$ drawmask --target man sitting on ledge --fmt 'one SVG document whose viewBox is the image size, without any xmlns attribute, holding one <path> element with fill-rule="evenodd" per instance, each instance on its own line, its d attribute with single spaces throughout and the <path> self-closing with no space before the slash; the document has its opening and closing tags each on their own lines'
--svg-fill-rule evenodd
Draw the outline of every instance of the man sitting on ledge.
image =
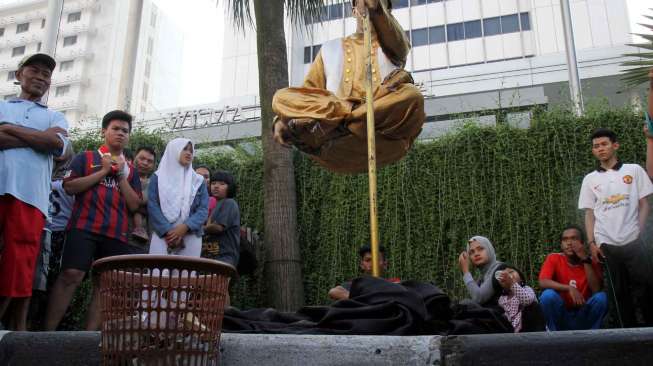
<svg viewBox="0 0 653 366">
<path fill-rule="evenodd" d="M 372 276 L 372 257 L 370 245 L 363 245 L 359 250 L 360 261 L 359 268 L 363 271 L 363 275 Z M 352 281 L 347 281 L 329 290 L 328 295 L 333 300 L 337 300 L 348 299 L 349 297 Z M 379 275 L 382 277 L 388 266 L 385 255 L 385 249 L 383 246 L 379 246 L 379 250 L 380 258 L 379 258 L 381 274 Z M 400 278 L 391 278 L 385 280 L 395 283 L 400 283 Z"/>
<path fill-rule="evenodd" d="M 302 87 L 291 87 L 278 90 L 274 96 L 272 106 L 277 117 L 273 125 L 274 137 L 277 142 L 285 146 L 293 145 L 310 156 L 316 162 L 329 170 L 341 173 L 360 173 L 367 170 L 367 141 L 365 92 L 366 70 L 366 52 L 364 42 L 362 17 L 366 6 L 369 13 L 372 36 L 372 73 L 376 138 L 377 162 L 378 167 L 395 162 L 405 156 L 420 132 L 425 119 L 423 96 L 414 84 L 411 75 L 403 69 L 410 47 L 403 30 L 391 13 L 391 2 L 384 0 L 354 0 L 352 13 L 357 20 L 357 32 L 347 37 L 326 42 L 312 64 Z"/>
<path fill-rule="evenodd" d="M 544 291 L 540 298 L 540 304 L 546 319 L 548 331 L 562 330 L 595 329 L 600 328 L 608 306 L 606 293 L 601 291 L 602 275 L 601 266 L 588 255 L 585 245 L 584 233 L 580 227 L 573 225 L 568 225 L 563 231 L 560 238 L 562 253 L 553 253 L 548 255 L 542 267 L 539 277 L 539 285 Z"/>
</svg>

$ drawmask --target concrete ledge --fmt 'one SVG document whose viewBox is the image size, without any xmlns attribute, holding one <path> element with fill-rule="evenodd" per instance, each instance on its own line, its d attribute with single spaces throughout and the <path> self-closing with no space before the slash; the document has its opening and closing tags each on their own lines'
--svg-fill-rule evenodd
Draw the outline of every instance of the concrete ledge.
<svg viewBox="0 0 653 366">
<path fill-rule="evenodd" d="M 0 365 L 23 366 L 45 366 L 70 366 L 101 365 L 100 344 L 100 332 L 7 332 L 0 340 Z"/>
<path fill-rule="evenodd" d="M 438 364 L 440 360 L 440 336 L 408 337 L 372 336 L 325 336 L 303 335 L 263 335 L 223 334 L 221 341 L 221 365 L 234 366 L 267 365 L 400 365 L 431 365 Z M 0 340 L 0 365 L 40 366 L 45 365 L 59 366 L 100 365 L 100 332 L 8 332 Z"/>
<path fill-rule="evenodd" d="M 221 345 L 221 366 L 270 365 L 438 365 L 452 366 L 473 365 L 613 365 L 653 365 L 653 328 L 606 330 L 519 334 L 503 334 L 442 337 L 438 336 L 397 337 L 393 336 L 340 336 L 223 334 Z M 101 365 L 100 332 L 0 332 L 0 365 L 40 366 L 45 365 Z"/>
<path fill-rule="evenodd" d="M 440 336 L 401 337 L 395 336 L 342 336 L 326 335 L 322 336 L 310 335 L 252 335 L 224 334 L 221 342 L 222 364 L 231 366 L 262 365 L 310 365 L 314 366 L 337 365 L 438 365 L 440 361 Z"/>
<path fill-rule="evenodd" d="M 477 365 L 594 365 L 653 365 L 653 328 L 636 328 L 634 329 L 621 329 L 578 331 L 545 332 L 539 333 L 451 336 L 443 340 L 441 350 L 443 365 L 450 366 Z"/>
</svg>

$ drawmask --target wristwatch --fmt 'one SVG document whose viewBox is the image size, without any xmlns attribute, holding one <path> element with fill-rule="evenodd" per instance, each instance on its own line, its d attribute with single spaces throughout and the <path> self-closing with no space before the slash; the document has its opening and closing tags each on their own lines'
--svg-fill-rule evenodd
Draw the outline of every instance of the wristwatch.
<svg viewBox="0 0 653 366">
<path fill-rule="evenodd" d="M 592 264 L 592 260 L 591 256 L 588 256 L 580 261 L 583 263 L 590 264 L 590 265 Z"/>
</svg>

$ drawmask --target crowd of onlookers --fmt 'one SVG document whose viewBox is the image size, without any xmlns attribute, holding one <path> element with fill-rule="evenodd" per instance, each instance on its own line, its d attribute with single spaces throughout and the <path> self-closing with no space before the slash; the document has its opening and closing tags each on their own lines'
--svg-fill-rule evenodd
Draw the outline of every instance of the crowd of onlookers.
<svg viewBox="0 0 653 366">
<path fill-rule="evenodd" d="M 67 133 L 68 125 L 64 115 L 49 108 L 41 102 L 50 85 L 56 61 L 46 54 L 36 54 L 23 58 L 15 75 L 21 89 L 20 97 L 0 103 L 0 261 L 0 321 L 9 329 L 28 330 L 28 316 L 31 330 L 56 330 L 79 286 L 90 271 L 93 261 L 109 256 L 131 254 L 181 255 L 216 259 L 235 266 L 239 263 L 241 231 L 239 206 L 234 199 L 237 187 L 234 177 L 226 171 L 211 172 L 204 165 L 193 170 L 194 144 L 188 139 L 176 138 L 168 143 L 157 166 L 157 151 L 148 146 L 138 147 L 134 155 L 126 148 L 132 128 L 132 116 L 123 111 L 112 111 L 103 116 L 101 133 L 105 143 L 95 149 L 74 153 Z M 87 330 L 98 330 L 101 324 L 97 276 L 92 275 L 93 293 L 86 325 Z M 40 294 L 30 308 L 32 293 Z"/>
<path fill-rule="evenodd" d="M 74 153 L 67 133 L 68 125 L 63 114 L 50 109 L 40 101 L 48 90 L 56 63 L 49 55 L 35 54 L 22 60 L 15 75 L 22 89 L 20 96 L 0 103 L 0 288 L 0 317 L 10 329 L 26 330 L 29 314 L 32 329 L 56 330 L 76 290 L 88 274 L 94 260 L 109 256 L 131 254 L 181 255 L 212 258 L 237 266 L 239 261 L 241 233 L 239 207 L 235 200 L 236 184 L 233 176 L 224 170 L 212 173 L 207 166 L 192 167 L 196 147 L 191 140 L 177 137 L 168 143 L 160 159 L 153 147 L 141 146 L 133 153 L 126 149 L 132 127 L 132 116 L 118 109 L 103 116 L 101 133 L 105 143 L 95 149 Z M 547 255 L 539 274 L 539 299 L 520 269 L 498 259 L 493 245 L 487 237 L 473 235 L 458 260 L 470 301 L 479 305 L 501 309 L 516 331 L 579 329 L 599 329 L 609 311 L 618 327 L 653 326 L 653 273 L 652 248 L 642 237 L 649 213 L 648 196 L 653 193 L 653 137 L 648 128 L 653 125 L 647 113 L 647 124 L 644 128 L 647 144 L 646 170 L 636 164 L 624 164 L 617 158 L 619 143 L 615 132 L 599 128 L 590 137 L 592 152 L 598 163 L 596 169 L 585 176 L 580 190 L 578 208 L 585 211 L 584 227 L 571 224 L 560 231 L 560 252 Z M 87 330 L 99 330 L 101 322 L 96 278 L 93 274 L 93 295 L 88 311 Z M 360 268 L 366 275 L 371 272 L 371 249 L 363 246 L 360 251 Z M 330 290 L 328 295 L 335 300 L 348 298 L 351 284 L 347 282 Z M 384 249 L 380 248 L 381 270 L 387 269 Z M 30 299 L 33 293 L 48 294 L 36 297 L 30 312 Z M 653 96 L 649 94 L 649 112 L 653 115 Z M 473 268 L 481 274 L 476 279 L 472 275 Z"/>
</svg>

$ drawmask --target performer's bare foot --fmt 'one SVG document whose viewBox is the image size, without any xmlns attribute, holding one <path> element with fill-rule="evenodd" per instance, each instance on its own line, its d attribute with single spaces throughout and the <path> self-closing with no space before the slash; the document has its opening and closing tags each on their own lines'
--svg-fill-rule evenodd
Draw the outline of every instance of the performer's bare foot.
<svg viewBox="0 0 653 366">
<path fill-rule="evenodd" d="M 291 134 L 290 130 L 287 124 L 279 118 L 275 117 L 273 121 L 273 137 L 276 142 L 285 147 L 290 148 L 291 146 L 289 142 L 289 137 L 290 139 Z"/>
</svg>

